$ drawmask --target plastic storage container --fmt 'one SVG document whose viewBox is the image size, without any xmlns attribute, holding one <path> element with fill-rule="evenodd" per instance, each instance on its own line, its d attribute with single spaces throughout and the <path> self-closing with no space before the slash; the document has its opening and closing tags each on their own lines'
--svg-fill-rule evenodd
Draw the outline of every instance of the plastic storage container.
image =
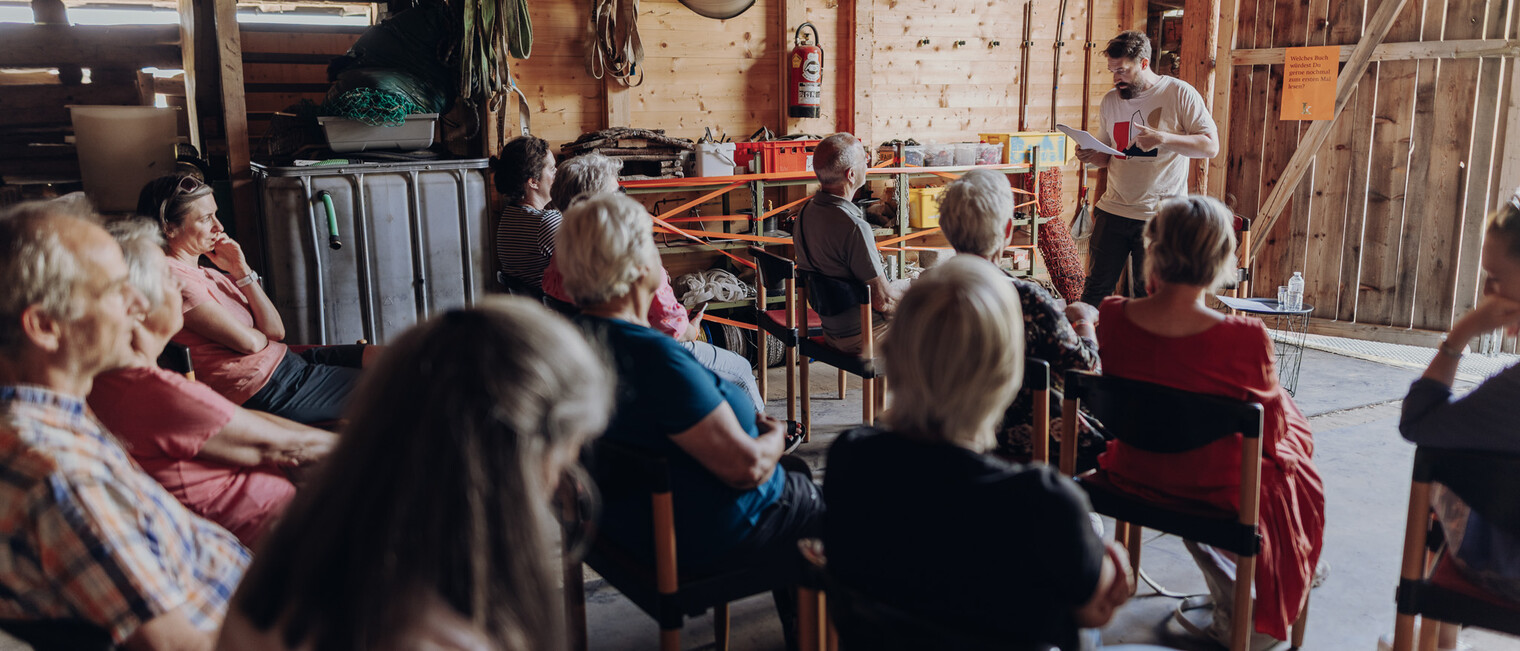
<svg viewBox="0 0 1520 651">
<path fill-rule="evenodd" d="M 935 187 L 913 188 L 909 190 L 909 218 L 910 226 L 914 228 L 933 228 L 939 225 L 940 200 L 945 190 L 945 186 L 933 186 Z"/>
<path fill-rule="evenodd" d="M 904 146 L 903 164 L 910 166 L 924 166 L 925 160 L 925 147 L 921 145 Z"/>
<path fill-rule="evenodd" d="M 409 114 L 403 124 L 394 126 L 373 126 L 354 120 L 331 116 L 318 117 L 331 150 L 337 153 L 348 153 L 379 150 L 391 150 L 414 151 L 428 148 L 432 145 L 438 114 Z"/>
<path fill-rule="evenodd" d="M 982 143 L 977 146 L 977 152 L 976 165 L 994 165 L 1001 164 L 1005 147 L 1000 144 Z"/>
<path fill-rule="evenodd" d="M 252 167 L 260 189 L 262 227 L 266 245 L 266 287 L 287 328 L 287 341 L 305 344 L 352 343 L 360 339 L 382 345 L 424 317 L 475 302 L 494 277 L 493 257 L 489 255 L 486 211 L 485 158 L 398 163 L 370 163 L 325 167 Z M 337 233 L 331 231 L 325 198 L 331 202 Z M 332 248 L 334 235 L 342 248 Z"/>
<path fill-rule="evenodd" d="M 736 143 L 735 162 L 741 172 L 765 173 L 813 170 L 813 151 L 820 140 L 784 140 L 782 141 L 748 142 Z"/>
<path fill-rule="evenodd" d="M 953 166 L 955 157 L 955 146 L 951 144 L 929 144 L 925 146 L 925 159 L 924 166 L 929 167 L 936 167 Z"/>
<path fill-rule="evenodd" d="M 736 143 L 699 143 L 695 145 L 697 154 L 695 169 L 695 175 L 700 177 L 721 176 L 727 176 L 735 174 L 735 159 Z"/>
<path fill-rule="evenodd" d="M 954 145 L 954 165 L 959 166 L 971 166 L 976 164 L 980 146 L 976 143 L 962 143 Z"/>
<path fill-rule="evenodd" d="M 104 212 L 130 212 L 135 210 L 140 190 L 151 180 L 174 172 L 176 159 L 175 146 L 178 140 L 176 109 L 139 106 L 70 106 L 82 183 L 95 208 Z"/>
</svg>

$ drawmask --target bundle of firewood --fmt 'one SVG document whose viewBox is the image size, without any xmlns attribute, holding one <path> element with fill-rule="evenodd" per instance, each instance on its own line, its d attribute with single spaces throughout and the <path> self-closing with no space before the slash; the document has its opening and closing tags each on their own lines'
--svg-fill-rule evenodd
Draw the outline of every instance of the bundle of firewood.
<svg viewBox="0 0 1520 651">
<path fill-rule="evenodd" d="M 689 139 L 666 136 L 664 131 L 633 128 L 613 128 L 585 134 L 572 143 L 564 144 L 561 149 L 561 159 L 567 159 L 587 153 L 595 152 L 621 160 L 623 164 L 620 180 L 629 180 L 684 177 L 686 167 L 694 149 L 693 142 Z"/>
</svg>

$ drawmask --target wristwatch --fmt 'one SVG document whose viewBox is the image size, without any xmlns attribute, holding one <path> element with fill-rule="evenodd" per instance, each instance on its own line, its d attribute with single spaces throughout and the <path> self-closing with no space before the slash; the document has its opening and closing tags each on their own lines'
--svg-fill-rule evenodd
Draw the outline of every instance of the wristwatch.
<svg viewBox="0 0 1520 651">
<path fill-rule="evenodd" d="M 1447 338 L 1443 338 L 1437 349 L 1439 353 L 1453 359 L 1460 359 L 1463 355 L 1463 351 L 1465 348 L 1465 344 L 1459 345 L 1455 342 Z"/>
<path fill-rule="evenodd" d="M 259 275 L 251 269 L 249 274 L 235 281 L 236 287 L 241 288 L 245 287 L 251 284 L 257 283 L 260 279 Z"/>
</svg>

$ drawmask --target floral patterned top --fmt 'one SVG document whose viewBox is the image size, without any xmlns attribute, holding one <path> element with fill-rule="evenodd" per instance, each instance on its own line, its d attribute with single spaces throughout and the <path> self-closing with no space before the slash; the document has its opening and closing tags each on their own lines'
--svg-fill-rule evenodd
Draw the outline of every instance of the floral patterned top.
<svg viewBox="0 0 1520 651">
<path fill-rule="evenodd" d="M 1054 297 L 1038 284 L 1023 279 L 1009 277 L 1020 297 L 1025 330 L 1026 358 L 1043 359 L 1050 364 L 1052 389 L 1050 430 L 1052 435 L 1051 456 L 1056 458 L 1062 419 L 1060 403 L 1065 373 L 1071 370 L 1100 371 L 1100 364 L 1097 339 L 1078 336 Z M 1022 388 L 1006 412 L 998 432 L 998 455 L 1021 462 L 1027 461 L 1032 453 L 1033 392 L 1027 388 Z M 1105 449 L 1106 439 L 1101 432 L 1101 425 L 1091 415 L 1084 412 L 1079 428 L 1078 470 L 1096 467 L 1096 457 Z"/>
</svg>

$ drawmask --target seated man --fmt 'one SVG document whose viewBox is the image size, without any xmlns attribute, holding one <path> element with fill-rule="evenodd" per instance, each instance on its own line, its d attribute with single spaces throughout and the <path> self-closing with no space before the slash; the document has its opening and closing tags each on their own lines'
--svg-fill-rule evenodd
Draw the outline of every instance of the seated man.
<svg viewBox="0 0 1520 651">
<path fill-rule="evenodd" d="M 8 552 L 0 555 L 0 620 L 80 620 L 101 628 L 126 649 L 211 649 L 228 600 L 250 558 L 248 552 L 224 529 L 191 513 L 132 463 L 119 442 L 96 422 L 84 402 L 97 372 L 126 364 L 132 326 L 144 310 L 144 298 L 128 283 L 128 270 L 119 246 L 76 205 L 28 202 L 0 215 L 0 349 L 0 468 L 0 533 Z"/>
<path fill-rule="evenodd" d="M 280 516 L 297 491 L 283 469 L 307 466 L 322 458 L 335 443 L 337 435 L 270 414 L 242 408 L 205 385 L 157 366 L 156 359 L 183 324 L 180 292 L 162 250 L 163 240 L 155 223 L 146 219 L 129 219 L 110 224 L 108 229 L 123 249 L 133 287 L 148 300 L 148 312 L 134 327 L 130 343 L 131 357 L 126 366 L 97 375 L 87 402 L 102 423 L 124 441 L 140 466 L 195 513 L 224 526 L 251 548 Z"/>
<path fill-rule="evenodd" d="M 861 142 L 849 133 L 838 133 L 825 138 L 814 150 L 814 169 L 822 188 L 802 207 L 793 234 L 798 269 L 844 280 L 858 281 L 871 288 L 872 306 L 878 318 L 871 324 L 878 338 L 886 331 L 885 317 L 893 312 L 902 291 L 887 279 L 877 252 L 871 227 L 865 220 L 863 211 L 852 203 L 853 196 L 866 182 L 867 156 Z M 859 352 L 862 347 L 862 332 L 858 310 L 848 310 L 839 314 L 820 315 L 825 339 L 829 345 L 851 352 Z M 810 288 L 810 303 L 815 298 Z"/>
</svg>

